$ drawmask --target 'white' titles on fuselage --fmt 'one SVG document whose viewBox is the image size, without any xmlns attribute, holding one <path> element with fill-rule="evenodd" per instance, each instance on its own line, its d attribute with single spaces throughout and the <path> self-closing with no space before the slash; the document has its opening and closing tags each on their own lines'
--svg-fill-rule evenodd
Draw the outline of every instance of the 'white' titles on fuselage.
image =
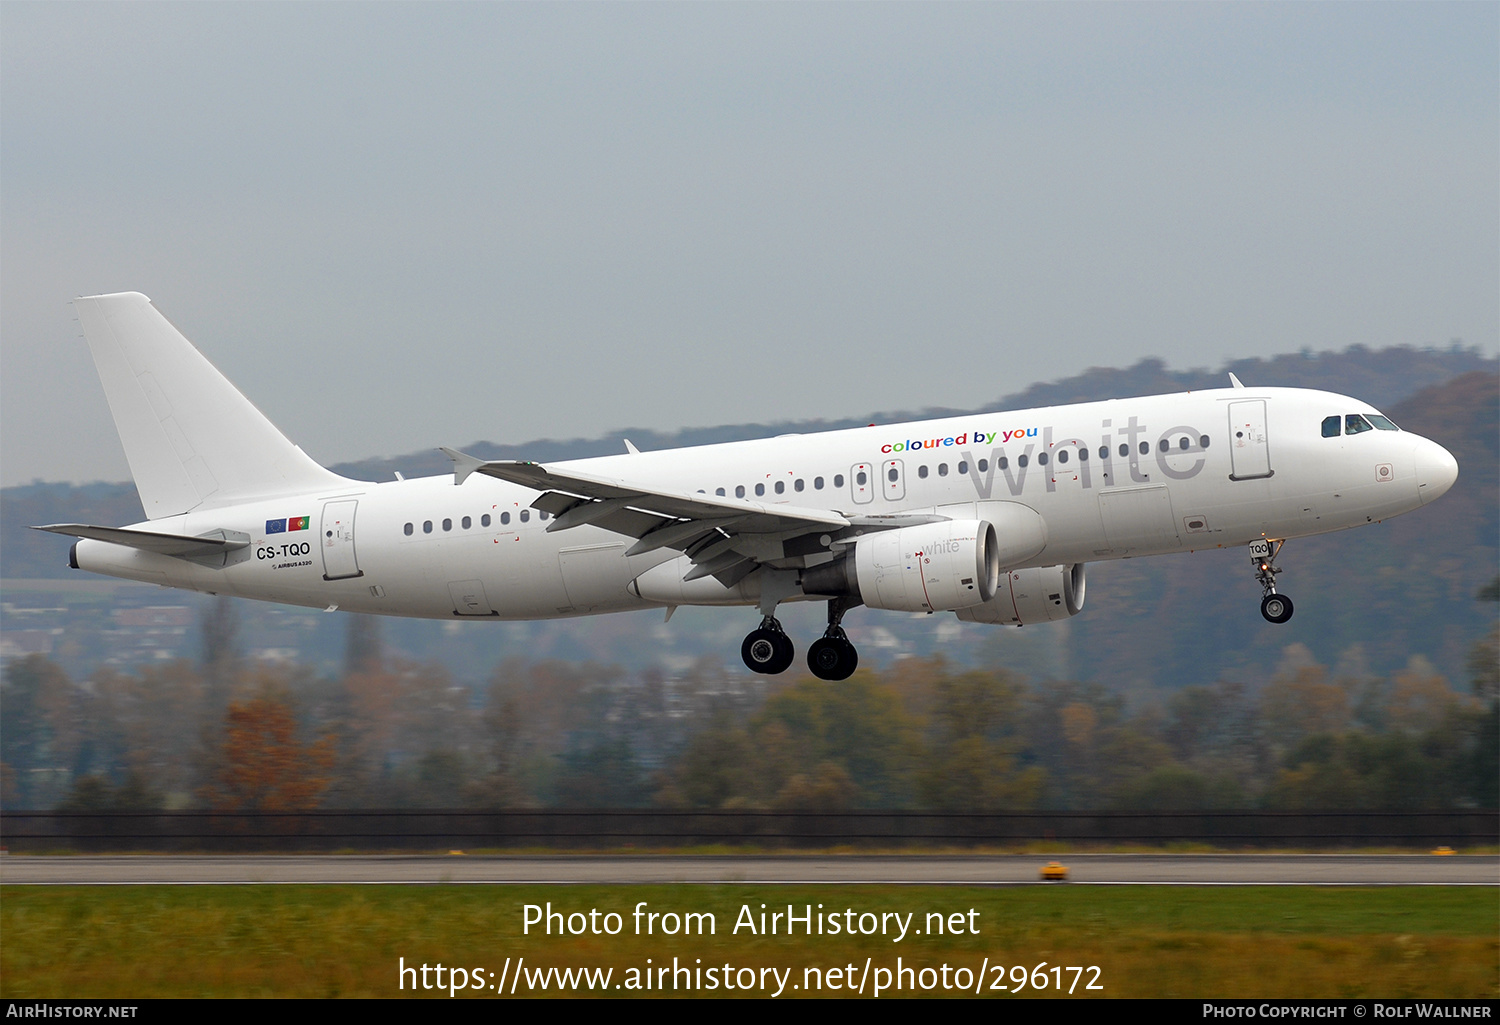
<svg viewBox="0 0 1500 1025">
<path fill-rule="evenodd" d="M 953 449 L 960 458 L 959 472 L 966 472 L 981 499 L 990 499 L 995 490 L 997 473 L 1011 496 L 1021 495 L 1029 472 L 1043 477 L 1046 491 L 1056 491 L 1061 481 L 1087 488 L 1151 482 L 1153 472 L 1169 480 L 1185 480 L 1195 477 L 1204 469 L 1209 436 L 1193 425 L 1176 425 L 1152 436 L 1136 416 L 1130 416 L 1122 427 L 1114 427 L 1112 419 L 1103 419 L 1097 447 L 1078 437 L 1055 439 L 1052 426 L 990 431 L 981 429 L 945 437 L 901 440 L 880 446 L 882 454 L 940 454 L 934 450 Z M 989 445 L 988 453 L 975 458 L 976 448 Z"/>
</svg>

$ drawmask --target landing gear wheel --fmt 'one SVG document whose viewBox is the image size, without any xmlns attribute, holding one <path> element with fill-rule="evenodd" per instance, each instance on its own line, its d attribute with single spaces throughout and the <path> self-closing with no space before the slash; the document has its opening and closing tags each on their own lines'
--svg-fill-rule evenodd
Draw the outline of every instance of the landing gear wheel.
<svg viewBox="0 0 1500 1025">
<path fill-rule="evenodd" d="M 810 646 L 808 654 L 808 666 L 815 676 L 822 680 L 837 681 L 847 679 L 858 666 L 858 653 L 840 625 L 844 614 L 851 608 L 859 604 L 858 599 L 836 598 L 829 601 L 828 609 L 828 625 L 824 635 Z"/>
<path fill-rule="evenodd" d="M 774 666 L 770 671 L 772 675 L 780 673 L 790 667 L 795 658 L 795 648 L 790 639 L 783 633 L 777 633 L 777 639 L 778 647 L 777 656 Z"/>
<path fill-rule="evenodd" d="M 846 638 L 825 636 L 812 643 L 808 652 L 808 665 L 813 674 L 820 679 L 831 681 L 845 680 L 853 673 L 858 663 L 857 651 Z"/>
<path fill-rule="evenodd" d="M 775 633 L 769 630 L 757 629 L 748 634 L 742 644 L 742 659 L 747 667 L 756 673 L 769 673 L 777 660 L 780 650 Z"/>
<path fill-rule="evenodd" d="M 1277 593 L 1265 595 L 1261 604 L 1261 613 L 1266 620 L 1275 624 L 1285 623 L 1292 618 L 1294 607 L 1290 597 Z"/>
<path fill-rule="evenodd" d="M 1255 568 L 1257 580 L 1262 585 L 1263 595 L 1260 612 L 1269 623 L 1278 624 L 1286 623 L 1293 616 L 1293 603 L 1290 598 L 1276 591 L 1275 576 L 1283 571 L 1273 563 L 1284 546 L 1284 541 L 1263 538 L 1250 542 L 1249 549 Z"/>
<path fill-rule="evenodd" d="M 773 626 L 764 626 L 749 633 L 742 644 L 742 658 L 748 669 L 761 674 L 774 675 L 785 671 L 792 663 L 795 653 L 793 643 L 772 619 Z"/>
</svg>

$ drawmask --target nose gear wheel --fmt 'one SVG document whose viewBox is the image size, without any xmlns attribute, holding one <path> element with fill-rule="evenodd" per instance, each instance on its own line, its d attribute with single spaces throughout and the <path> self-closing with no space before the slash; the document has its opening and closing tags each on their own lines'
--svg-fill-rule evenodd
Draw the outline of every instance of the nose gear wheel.
<svg viewBox="0 0 1500 1025">
<path fill-rule="evenodd" d="M 1275 583 L 1275 576 L 1282 572 L 1282 568 L 1274 566 L 1274 562 L 1284 545 L 1284 541 L 1262 539 L 1250 543 L 1250 553 L 1255 566 L 1256 577 L 1263 589 L 1263 597 L 1261 603 L 1261 614 L 1269 623 L 1280 624 L 1287 622 L 1293 616 L 1294 606 L 1290 598 L 1278 592 Z"/>
</svg>

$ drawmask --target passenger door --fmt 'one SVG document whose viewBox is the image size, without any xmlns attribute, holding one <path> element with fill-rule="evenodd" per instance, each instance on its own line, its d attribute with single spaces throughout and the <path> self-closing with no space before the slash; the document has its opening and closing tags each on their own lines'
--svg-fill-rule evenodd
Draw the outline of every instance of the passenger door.
<svg viewBox="0 0 1500 1025">
<path fill-rule="evenodd" d="M 1266 421 L 1266 400 L 1246 400 L 1229 403 L 1229 426 L 1232 468 L 1230 480 L 1242 480 L 1266 478 L 1274 475 L 1270 463 Z"/>
</svg>

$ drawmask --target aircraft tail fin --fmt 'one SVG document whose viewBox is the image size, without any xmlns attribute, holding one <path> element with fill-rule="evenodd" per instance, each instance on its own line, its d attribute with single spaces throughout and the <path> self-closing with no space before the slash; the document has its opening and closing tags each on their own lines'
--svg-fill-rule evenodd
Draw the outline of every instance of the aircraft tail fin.
<svg viewBox="0 0 1500 1025">
<path fill-rule="evenodd" d="M 147 517 L 153 519 L 254 498 L 339 487 L 345 480 L 318 464 L 291 442 L 175 328 L 143 294 L 131 292 L 78 298 L 73 304 L 89 344 Z"/>
</svg>

